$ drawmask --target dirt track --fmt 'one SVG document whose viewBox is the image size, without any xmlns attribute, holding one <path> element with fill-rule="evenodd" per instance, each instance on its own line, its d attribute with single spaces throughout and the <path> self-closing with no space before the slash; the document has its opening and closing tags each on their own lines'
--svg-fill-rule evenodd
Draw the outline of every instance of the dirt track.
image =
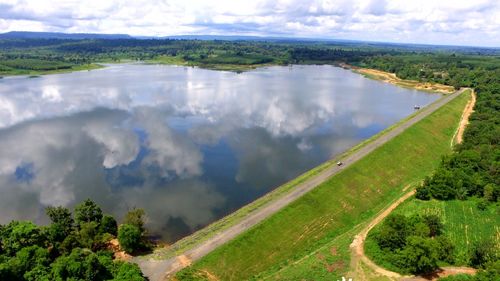
<svg viewBox="0 0 500 281">
<path fill-rule="evenodd" d="M 145 257 L 135 258 L 133 261 L 139 265 L 146 276 L 152 281 L 157 281 L 164 280 L 183 268 L 206 255 L 221 245 L 233 239 L 233 238 L 277 212 L 287 205 L 311 190 L 332 176 L 340 172 L 398 135 L 408 128 L 429 115 L 461 94 L 464 90 L 464 88 L 452 94 L 445 96 L 432 104 L 422 109 L 414 116 L 410 119 L 376 139 L 372 141 L 342 160 L 344 164 L 340 167 L 335 165 L 328 168 L 306 181 L 296 186 L 293 190 L 279 198 L 256 210 L 238 223 L 223 231 L 206 241 L 198 245 L 179 256 L 165 260 L 156 260 L 152 258 Z"/>
<path fill-rule="evenodd" d="M 463 112 L 461 120 L 458 129 L 457 128 L 456 138 L 453 139 L 454 140 L 456 139 L 456 143 L 461 143 L 463 139 L 463 134 L 465 130 L 465 128 L 468 124 L 469 122 L 469 118 L 473 111 L 473 109 L 475 105 L 476 99 L 476 95 L 474 91 L 472 91 L 471 94 L 471 99 L 467 104 Z"/>
<path fill-rule="evenodd" d="M 387 270 L 377 265 L 366 256 L 364 252 L 364 244 L 369 231 L 378 224 L 402 203 L 415 194 L 415 190 L 412 190 L 404 195 L 382 212 L 361 231 L 354 239 L 350 246 L 351 250 L 351 271 L 350 276 L 355 276 L 355 280 L 365 281 L 369 281 L 370 279 L 366 277 L 365 271 L 361 265 L 361 263 L 365 265 L 377 275 L 385 277 L 389 280 L 410 281 L 421 281 L 436 280 L 443 277 L 459 274 L 475 274 L 476 272 L 475 268 L 463 267 L 444 267 L 433 273 L 426 276 L 402 276 L 401 274 Z"/>
<path fill-rule="evenodd" d="M 366 239 L 367 235 L 371 229 L 379 223 L 385 218 L 398 206 L 403 202 L 415 194 L 415 190 L 412 190 L 404 195 L 377 216 L 374 220 L 370 222 L 368 226 L 363 229 L 358 235 L 356 235 L 351 245 L 350 244 L 351 252 L 351 269 L 356 270 L 364 270 L 359 268 L 359 262 L 362 262 L 368 266 L 372 270 L 377 274 L 384 276 L 392 280 L 396 280 L 402 277 L 400 274 L 385 269 L 377 265 L 368 258 L 364 253 L 364 243 Z M 353 273 L 357 276 L 360 274 Z"/>
</svg>

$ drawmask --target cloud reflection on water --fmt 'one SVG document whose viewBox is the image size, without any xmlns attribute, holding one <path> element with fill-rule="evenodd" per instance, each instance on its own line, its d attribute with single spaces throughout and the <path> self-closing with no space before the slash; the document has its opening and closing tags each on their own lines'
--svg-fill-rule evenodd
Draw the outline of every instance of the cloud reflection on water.
<svg viewBox="0 0 500 281">
<path fill-rule="evenodd" d="M 44 223 L 43 207 L 49 205 L 71 206 L 89 197 L 101 204 L 106 211 L 121 216 L 127 209 L 135 206 L 145 208 L 149 217 L 149 227 L 171 241 L 207 223 L 349 147 L 362 139 L 391 124 L 410 113 L 413 104 L 428 104 L 438 96 L 397 88 L 367 79 L 344 70 L 328 66 L 276 67 L 239 74 L 178 67 L 120 65 L 97 71 L 45 76 L 40 78 L 7 78 L 0 82 L 0 192 L 6 196 L 0 196 L 0 224 L 13 219 L 35 219 Z"/>
</svg>

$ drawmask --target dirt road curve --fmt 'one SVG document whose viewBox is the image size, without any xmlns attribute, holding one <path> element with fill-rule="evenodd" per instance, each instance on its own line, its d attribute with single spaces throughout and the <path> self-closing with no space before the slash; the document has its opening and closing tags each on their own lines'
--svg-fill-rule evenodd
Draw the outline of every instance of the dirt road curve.
<svg viewBox="0 0 500 281">
<path fill-rule="evenodd" d="M 147 277 L 152 281 L 160 281 L 171 275 L 195 261 L 206 255 L 219 246 L 231 240 L 241 233 L 275 213 L 290 203 L 311 190 L 332 176 L 338 173 L 395 137 L 411 126 L 418 122 L 461 94 L 466 89 L 461 89 L 455 93 L 445 96 L 432 104 L 420 110 L 418 114 L 380 137 L 364 146 L 344 159 L 342 159 L 343 165 L 339 167 L 333 166 L 297 186 L 290 192 L 260 208 L 253 212 L 240 222 L 216 235 L 208 240 L 181 255 L 177 257 L 166 260 L 158 260 L 143 258 L 137 258 L 133 260 L 139 265 Z"/>
<path fill-rule="evenodd" d="M 381 213 L 362 230 L 359 234 L 355 236 L 354 240 L 350 246 L 351 250 L 351 269 L 355 270 L 363 270 L 358 266 L 361 261 L 368 266 L 372 270 L 377 274 L 387 277 L 393 280 L 396 280 L 403 276 L 395 272 L 390 271 L 378 266 L 367 257 L 365 256 L 364 251 L 364 243 L 366 239 L 367 235 L 372 228 L 379 223 L 385 218 L 398 206 L 403 202 L 415 194 L 415 190 L 412 190 L 400 198 Z M 359 276 L 361 275 L 355 272 L 355 276 Z"/>
</svg>

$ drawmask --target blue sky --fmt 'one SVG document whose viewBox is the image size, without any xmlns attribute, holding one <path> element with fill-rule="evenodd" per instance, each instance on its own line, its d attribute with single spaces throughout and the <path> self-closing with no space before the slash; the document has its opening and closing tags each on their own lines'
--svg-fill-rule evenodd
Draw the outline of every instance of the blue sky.
<svg viewBox="0 0 500 281">
<path fill-rule="evenodd" d="M 38 31 L 104 33 L 122 33 L 144 36 L 159 36 L 192 34 L 219 35 L 241 35 L 320 38 L 439 44 L 486 46 L 500 47 L 500 0 L 494 0 L 308 0 L 221 0 L 217 1 L 201 0 L 138 0 L 134 1 L 110 0 L 0 0 L 0 32 L 17 30 Z"/>
</svg>

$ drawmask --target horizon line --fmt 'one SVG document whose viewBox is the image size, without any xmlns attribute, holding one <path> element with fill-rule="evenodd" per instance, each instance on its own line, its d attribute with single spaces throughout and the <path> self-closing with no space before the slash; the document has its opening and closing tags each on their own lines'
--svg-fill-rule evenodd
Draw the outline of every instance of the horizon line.
<svg viewBox="0 0 500 281">
<path fill-rule="evenodd" d="M 357 39 L 349 39 L 326 37 L 312 37 L 269 35 L 250 35 L 228 34 L 223 35 L 219 34 L 182 34 L 160 35 L 135 35 L 124 33 L 110 33 L 88 32 L 69 32 L 47 31 L 12 30 L 0 33 L 0 36 L 9 34 L 10 33 L 25 33 L 40 34 L 45 33 L 67 35 L 79 35 L 120 36 L 126 36 L 130 37 L 129 39 L 145 40 L 150 39 L 166 39 L 178 37 L 218 37 L 223 38 L 240 37 L 229 41 L 237 41 L 239 40 L 246 41 L 245 38 L 249 38 L 266 41 L 266 39 L 279 40 L 288 40 L 316 42 L 341 42 L 364 43 L 386 44 L 399 45 L 433 46 L 442 47 L 458 47 L 475 48 L 496 49 L 500 49 L 500 46 L 470 45 L 463 45 L 439 43 L 440 44 L 430 43 L 402 42 L 392 41 L 381 41 Z M 126 39 L 128 38 L 100 38 L 105 40 Z M 198 39 L 201 40 L 220 40 L 215 38 L 210 39 Z M 186 38 L 186 40 L 196 40 L 196 38 Z M 36 39 L 34 38 L 20 38 L 23 39 Z M 71 40 L 79 40 L 77 39 L 68 39 Z M 58 39 L 65 39 L 63 38 L 55 38 Z"/>
</svg>

